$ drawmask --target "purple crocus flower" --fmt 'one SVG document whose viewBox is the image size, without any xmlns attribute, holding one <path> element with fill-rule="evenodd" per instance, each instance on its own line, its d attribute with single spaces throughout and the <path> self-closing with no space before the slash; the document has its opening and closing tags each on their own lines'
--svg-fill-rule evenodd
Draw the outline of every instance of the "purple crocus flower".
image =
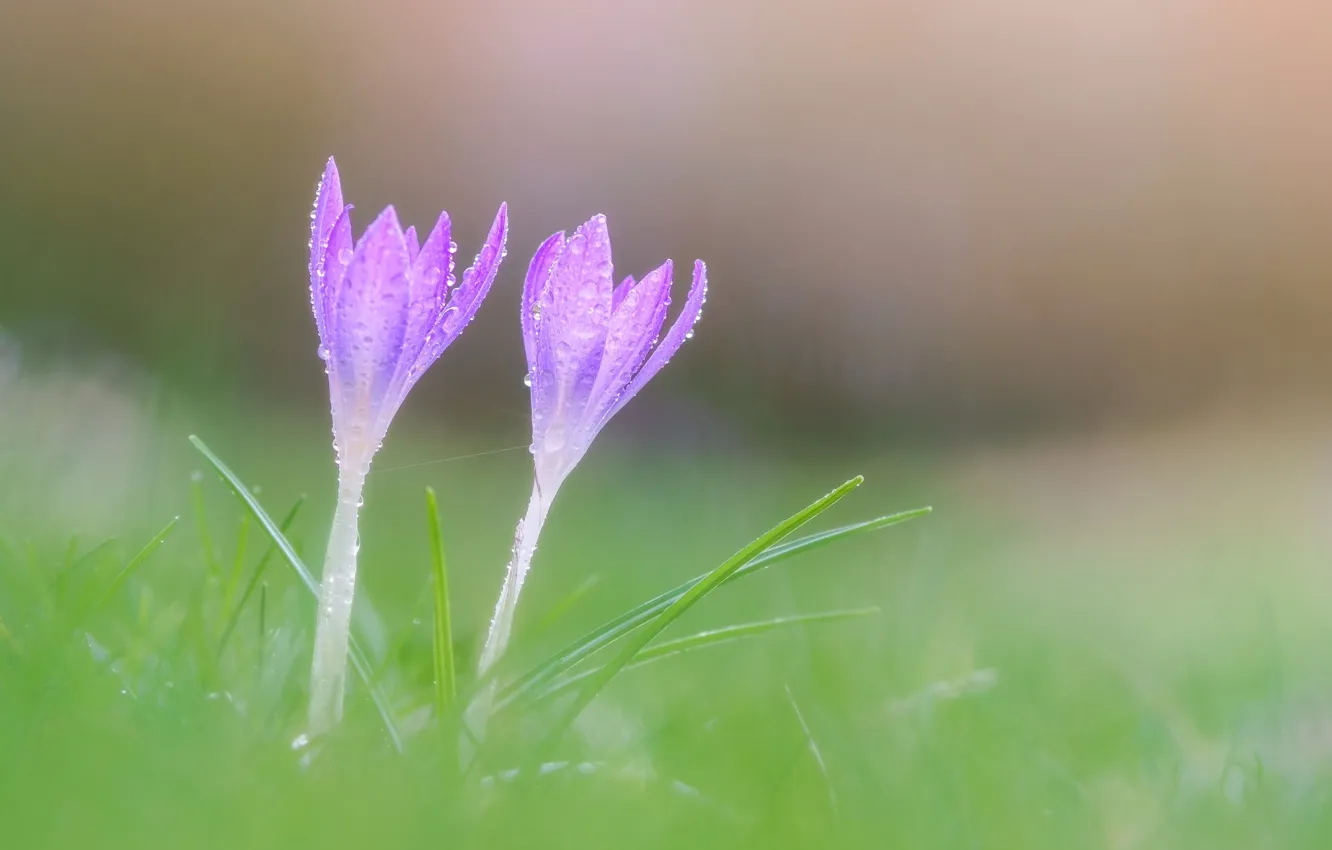
<svg viewBox="0 0 1332 850">
<path fill-rule="evenodd" d="M 402 230 L 393 206 L 387 207 L 354 244 L 350 216 L 352 207 L 344 204 L 337 167 L 331 158 L 318 190 L 312 217 L 309 265 L 312 307 L 329 380 L 334 437 L 339 475 L 339 496 L 322 576 L 312 675 L 310 732 L 324 732 L 340 719 L 358 549 L 357 518 L 365 477 L 395 415 L 411 388 L 472 319 L 495 279 L 507 235 L 507 210 L 502 204 L 481 252 L 456 286 L 449 216 L 443 212 L 422 244 L 412 227 Z"/>
<path fill-rule="evenodd" d="M 582 226 L 569 238 L 561 231 L 541 244 L 530 265 L 523 292 L 522 323 L 531 393 L 535 482 L 526 517 L 519 523 L 514 551 L 480 663 L 483 672 L 497 660 L 507 644 L 517 600 L 533 557 L 541 527 L 557 491 L 605 424 L 646 385 L 692 335 L 706 299 L 706 266 L 696 260 L 686 306 L 657 345 L 670 302 L 673 266 L 669 260 L 636 283 L 632 276 L 614 286 L 611 245 L 604 216 L 598 215 Z"/>
</svg>

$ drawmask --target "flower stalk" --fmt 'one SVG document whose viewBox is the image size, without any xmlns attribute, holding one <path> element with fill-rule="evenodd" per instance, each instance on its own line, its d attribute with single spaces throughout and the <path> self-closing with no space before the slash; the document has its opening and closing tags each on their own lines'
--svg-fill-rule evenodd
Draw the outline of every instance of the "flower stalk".
<svg viewBox="0 0 1332 850">
<path fill-rule="evenodd" d="M 706 269 L 702 261 L 695 262 L 693 280 L 684 308 L 657 345 L 669 309 L 673 265 L 668 261 L 636 282 L 632 276 L 614 285 L 610 238 L 604 216 L 595 216 L 567 238 L 564 232 L 554 234 L 539 247 L 528 269 L 520 315 L 528 367 L 526 382 L 530 388 L 533 432 L 534 484 L 526 514 L 517 527 L 513 552 L 480 658 L 479 669 L 483 675 L 495 665 L 508 647 L 520 594 L 531 567 L 541 531 L 557 491 L 605 424 L 659 371 L 691 335 L 706 300 Z M 478 738 L 483 735 L 494 692 L 493 686 L 483 689 L 467 712 L 469 726 Z"/>
<path fill-rule="evenodd" d="M 542 498 L 539 486 L 534 486 L 526 513 L 517 526 L 511 559 L 507 567 L 505 577 L 479 661 L 479 672 L 484 675 L 502 655 L 506 649 L 511 635 L 518 598 L 533 561 L 540 533 L 547 515 L 547 506 Z"/>
<path fill-rule="evenodd" d="M 312 666 L 309 717 L 310 729 L 317 733 L 333 728 L 341 721 L 352 610 L 354 598 L 359 545 L 358 518 L 363 499 L 365 476 L 362 468 L 344 470 L 339 476 L 338 498 L 322 573 Z"/>
<path fill-rule="evenodd" d="M 341 719 L 359 547 L 358 521 L 366 475 L 395 415 L 415 383 L 471 321 L 489 291 L 503 257 L 507 230 L 507 209 L 503 204 L 476 259 L 458 281 L 454 276 L 456 245 L 452 242 L 450 217 L 443 212 L 423 243 L 412 228 L 402 229 L 393 206 L 387 207 L 355 242 L 352 235 L 351 206 L 344 204 L 337 166 L 331 158 L 317 192 L 311 223 L 309 271 L 312 309 L 320 342 L 318 350 L 329 379 L 333 429 L 338 469 L 338 498 L 322 575 L 311 676 L 308 734 L 319 735 L 332 729 Z"/>
</svg>

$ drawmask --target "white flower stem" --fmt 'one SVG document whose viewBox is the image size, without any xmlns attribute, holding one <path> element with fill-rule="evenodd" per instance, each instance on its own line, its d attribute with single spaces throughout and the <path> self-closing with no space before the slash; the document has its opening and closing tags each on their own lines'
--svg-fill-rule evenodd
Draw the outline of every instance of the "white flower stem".
<svg viewBox="0 0 1332 850">
<path fill-rule="evenodd" d="M 526 515 L 517 526 L 513 553 L 479 661 L 479 674 L 484 675 L 499 659 L 506 649 L 511 635 L 514 615 L 521 590 L 531 566 L 540 533 L 546 517 L 547 508 L 538 487 L 534 485 Z"/>
<path fill-rule="evenodd" d="M 478 665 L 478 675 L 484 676 L 502 656 L 508 645 L 512 630 L 514 616 L 521 590 L 531 566 L 538 540 L 548 509 L 548 503 L 544 501 L 538 485 L 534 484 L 526 516 L 518 523 L 513 552 Z M 496 682 L 492 681 L 475 696 L 464 714 L 464 720 L 474 740 L 479 741 L 484 738 L 496 692 Z M 463 763 L 471 759 L 470 743 L 464 739 Z"/>
<path fill-rule="evenodd" d="M 318 735 L 329 731 L 341 720 L 359 546 L 358 519 L 366 470 L 359 464 L 344 464 L 339 473 L 338 499 L 327 549 L 321 580 L 311 677 L 309 716 L 309 734 Z"/>
</svg>

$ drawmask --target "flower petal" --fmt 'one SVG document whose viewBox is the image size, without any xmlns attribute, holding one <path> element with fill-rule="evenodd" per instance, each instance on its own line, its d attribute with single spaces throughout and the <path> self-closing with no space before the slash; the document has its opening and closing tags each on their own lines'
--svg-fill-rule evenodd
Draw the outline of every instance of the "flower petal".
<svg viewBox="0 0 1332 850">
<path fill-rule="evenodd" d="M 487 237 L 471 266 L 463 272 L 460 282 L 446 302 L 443 296 L 432 328 L 417 363 L 419 370 L 424 371 L 463 330 L 476 314 L 495 280 L 499 266 L 505 255 L 508 230 L 507 205 L 501 204 Z"/>
<path fill-rule="evenodd" d="M 555 409 L 548 409 L 552 426 L 560 425 L 556 434 L 547 434 L 547 442 L 555 441 L 552 450 L 558 450 L 571 435 L 564 432 L 578 422 L 590 396 L 600 363 L 609 323 L 613 291 L 611 246 L 604 216 L 597 215 L 579 228 L 569 240 L 552 269 L 549 283 L 539 301 L 541 308 L 538 360 L 549 357 L 548 363 L 538 363 L 552 368 L 551 383 L 558 387 Z"/>
<path fill-rule="evenodd" d="M 405 241 L 407 245 L 410 261 L 414 263 L 420 250 L 420 243 L 414 226 L 410 226 L 405 229 L 404 234 Z"/>
<path fill-rule="evenodd" d="M 611 411 L 657 341 L 670 303 L 673 263 L 668 260 L 626 293 L 612 315 L 601 365 L 591 395 L 591 400 L 579 427 L 580 439 L 584 449 L 609 418 Z"/>
<path fill-rule="evenodd" d="M 625 278 L 621 283 L 614 288 L 612 296 L 612 314 L 616 310 L 626 295 L 635 286 L 635 281 L 632 275 Z"/>
<path fill-rule="evenodd" d="M 700 260 L 696 260 L 691 287 L 683 310 L 660 343 L 602 419 L 602 424 L 616 414 L 670 359 L 693 334 L 693 327 L 699 319 L 706 300 L 707 288 L 706 265 Z"/>
<path fill-rule="evenodd" d="M 447 212 L 441 212 L 434 227 L 426 238 L 418 253 L 413 253 L 412 262 L 414 277 L 425 284 L 436 296 L 443 296 L 452 285 L 453 281 L 454 258 L 451 249 L 451 222 Z"/>
<path fill-rule="evenodd" d="M 407 275 L 409 292 L 401 353 L 386 395 L 386 402 L 378 409 L 376 427 L 379 432 L 385 433 L 409 391 L 425 367 L 418 371 L 415 366 L 428 341 L 452 282 L 452 257 L 449 252 L 450 220 L 445 211 L 439 217 L 424 246 L 419 246 L 413 257 L 415 234 L 411 227 L 403 235 L 411 262 Z"/>
<path fill-rule="evenodd" d="M 340 289 L 353 253 L 354 242 L 351 221 L 352 206 L 348 205 L 336 218 L 327 234 L 325 250 L 320 261 L 322 289 L 318 294 L 315 308 L 317 317 L 322 314 L 323 322 L 320 338 L 320 356 L 327 361 L 329 350 L 337 334 L 337 319 L 333 305 L 336 295 Z"/>
<path fill-rule="evenodd" d="M 539 317 L 539 300 L 549 279 L 551 270 L 565 246 L 566 236 L 565 231 L 560 231 L 545 240 L 538 248 L 531 262 L 525 280 L 521 308 L 521 324 L 529 371 L 535 367 L 535 348 L 537 344 Z"/>
<path fill-rule="evenodd" d="M 378 412 L 387 403 L 394 407 L 400 400 L 386 400 L 401 354 L 408 315 L 410 293 L 408 246 L 392 206 L 385 209 L 360 239 L 333 302 L 336 330 L 331 353 L 341 395 L 339 409 L 341 421 L 334 421 L 341 448 L 359 456 L 363 452 L 373 453 L 384 434 L 377 426 Z"/>
<path fill-rule="evenodd" d="M 311 218 L 311 236 L 309 250 L 309 267 L 312 307 L 320 340 L 326 339 L 326 318 L 324 293 L 327 289 L 323 267 L 329 236 L 335 222 L 344 211 L 344 205 L 339 176 L 334 159 L 330 157 L 318 188 Z"/>
<path fill-rule="evenodd" d="M 411 317 L 405 342 L 406 358 L 414 363 L 425 346 L 428 337 L 435 326 L 454 282 L 454 259 L 451 249 L 451 223 L 447 212 L 442 212 L 417 256 L 413 259 L 411 273 L 412 286 Z"/>
</svg>

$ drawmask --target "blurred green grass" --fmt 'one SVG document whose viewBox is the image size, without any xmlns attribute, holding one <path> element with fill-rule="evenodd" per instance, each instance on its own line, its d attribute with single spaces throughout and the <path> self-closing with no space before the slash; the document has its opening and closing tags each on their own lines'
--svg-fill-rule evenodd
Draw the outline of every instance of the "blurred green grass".
<svg viewBox="0 0 1332 850">
<path fill-rule="evenodd" d="M 709 596 L 670 635 L 765 617 L 877 604 L 880 617 L 794 628 L 625 672 L 582 716 L 558 757 L 572 765 L 533 780 L 460 786 L 447 744 L 420 733 L 399 757 L 384 743 L 377 716 L 359 689 L 351 695 L 346 726 L 306 769 L 290 746 L 302 716 L 313 604 L 273 565 L 262 597 L 267 633 L 260 643 L 257 605 L 248 608 L 226 657 L 210 665 L 221 588 L 232 565 L 241 512 L 211 475 L 200 481 L 217 568 L 211 576 L 190 511 L 190 470 L 205 468 L 183 439 L 197 429 L 278 516 L 302 493 L 310 494 L 291 536 L 316 564 L 331 509 L 333 470 L 323 422 L 307 416 L 236 410 L 163 423 L 152 495 L 127 503 L 118 542 L 80 561 L 100 541 L 84 537 L 73 552 L 58 529 L 6 526 L 0 570 L 0 847 L 458 846 L 1212 848 L 1325 846 L 1332 775 L 1332 679 L 1327 668 L 1327 542 L 1290 494 L 1307 481 L 1228 472 L 1252 491 L 1169 486 L 1194 477 L 1160 473 L 1159 453 L 1177 456 L 1178 441 L 1128 443 L 1132 464 L 1105 468 L 1075 485 L 1041 452 L 979 450 L 882 454 L 639 446 L 607 436 L 560 494 L 520 612 L 518 654 L 532 662 L 628 606 L 713 566 L 772 524 L 858 471 L 868 482 L 821 521 L 821 528 L 929 503 L 934 516 L 803 556 Z M 390 691 L 429 702 L 431 649 L 424 487 L 439 491 L 464 672 L 492 608 L 530 472 L 525 450 L 468 456 L 522 442 L 521 434 L 446 434 L 417 421 L 394 431 L 372 474 L 363 527 L 362 586 L 386 622 Z M 100 610 L 82 613 L 124 562 L 175 513 L 184 515 L 175 533 Z M 552 623 L 544 615 L 592 576 L 597 585 Z M 1062 450 L 1078 463 L 1105 464 L 1096 445 Z M 247 570 L 262 552 L 262 535 L 250 528 Z M 66 599 L 33 589 L 60 585 Z"/>
</svg>

